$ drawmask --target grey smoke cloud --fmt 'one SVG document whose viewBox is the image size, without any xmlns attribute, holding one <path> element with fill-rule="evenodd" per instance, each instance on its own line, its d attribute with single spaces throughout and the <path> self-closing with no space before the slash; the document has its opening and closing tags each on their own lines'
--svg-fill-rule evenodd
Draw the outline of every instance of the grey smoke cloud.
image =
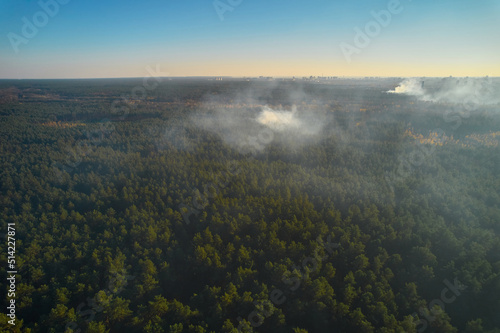
<svg viewBox="0 0 500 333">
<path fill-rule="evenodd" d="M 266 105 L 262 105 L 257 108 L 226 108 L 222 106 L 217 107 L 212 114 L 197 114 L 191 120 L 196 126 L 219 136 L 229 145 L 241 151 L 245 146 L 249 146 L 261 152 L 271 141 L 291 148 L 295 148 L 312 142 L 319 137 L 326 124 L 325 112 L 321 110 L 313 110 L 305 108 L 300 108 L 294 105 L 289 109 L 282 107 L 274 107 Z"/>
<path fill-rule="evenodd" d="M 274 109 L 267 106 L 263 107 L 262 110 L 256 118 L 256 121 L 260 124 L 278 133 L 289 132 L 288 134 L 301 137 L 302 138 L 314 136 L 320 133 L 324 125 L 324 118 L 320 112 L 315 112 L 310 110 L 299 112 L 295 104 L 290 111 L 278 109 Z"/>
<path fill-rule="evenodd" d="M 451 77 L 439 79 L 413 78 L 408 78 L 404 80 L 396 87 L 387 93 L 400 94 L 414 96 L 420 100 L 424 101 L 440 103 L 468 104 L 477 105 L 495 105 L 500 103 L 500 80 L 486 77 L 484 78 L 456 78 Z"/>
<path fill-rule="evenodd" d="M 295 105 L 291 111 L 278 110 L 274 110 L 267 106 L 265 106 L 255 120 L 259 123 L 275 131 L 280 132 L 293 129 L 300 131 L 301 127 L 301 123 L 296 116 L 297 110 Z"/>
</svg>

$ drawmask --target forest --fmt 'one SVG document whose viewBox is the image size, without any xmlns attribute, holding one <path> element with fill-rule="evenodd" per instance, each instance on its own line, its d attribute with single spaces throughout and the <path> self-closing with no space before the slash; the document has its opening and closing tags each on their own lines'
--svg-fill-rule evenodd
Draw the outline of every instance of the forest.
<svg viewBox="0 0 500 333">
<path fill-rule="evenodd" d="M 188 333 L 287 332 L 435 332 L 500 333 L 500 103 L 463 102 L 437 98 L 441 80 L 424 84 L 436 94 L 427 99 L 407 94 L 391 93 L 403 79 L 337 79 L 326 82 L 303 82 L 295 80 L 180 78 L 39 80 L 0 80 L 0 232 L 4 240 L 0 258 L 1 332 L 107 332 Z M 15 254 L 16 282 L 15 294 L 16 326 L 9 324 L 9 266 L 11 255 Z M 8 226 L 15 226 L 15 253 L 7 250 Z"/>
</svg>

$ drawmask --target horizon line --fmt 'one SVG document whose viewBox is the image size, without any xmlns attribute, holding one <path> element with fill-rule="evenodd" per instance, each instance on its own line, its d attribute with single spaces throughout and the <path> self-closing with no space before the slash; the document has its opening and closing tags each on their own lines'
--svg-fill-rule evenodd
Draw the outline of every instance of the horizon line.
<svg viewBox="0 0 500 333">
<path fill-rule="evenodd" d="M 270 79 L 268 78 L 277 79 L 301 79 L 305 78 L 310 79 L 311 77 L 314 79 L 328 78 L 341 79 L 371 79 L 382 78 L 386 79 L 395 78 L 500 78 L 500 76 L 491 76 L 487 75 L 477 76 L 452 76 L 454 75 L 446 76 L 334 76 L 302 76 L 267 76 L 263 75 L 259 76 L 239 76 L 217 75 L 201 75 L 197 76 L 154 76 L 157 78 L 173 79 L 174 78 L 215 78 L 238 79 Z M 59 78 L 56 77 L 52 78 L 0 78 L 0 80 L 15 80 L 19 81 L 24 80 L 85 80 L 108 79 L 142 79 L 149 76 L 126 76 L 122 77 L 87 77 Z"/>
</svg>

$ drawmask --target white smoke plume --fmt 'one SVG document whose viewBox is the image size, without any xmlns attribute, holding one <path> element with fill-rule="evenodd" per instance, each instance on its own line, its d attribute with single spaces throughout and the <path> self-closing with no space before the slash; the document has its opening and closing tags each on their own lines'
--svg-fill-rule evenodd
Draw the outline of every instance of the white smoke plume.
<svg viewBox="0 0 500 333">
<path fill-rule="evenodd" d="M 196 126 L 220 136 L 227 144 L 239 150 L 245 150 L 241 148 L 249 145 L 256 150 L 261 151 L 272 142 L 287 146 L 296 148 L 305 144 L 310 143 L 319 136 L 326 123 L 326 118 L 324 112 L 313 110 L 300 110 L 295 106 L 291 107 L 291 111 L 281 107 L 260 106 L 261 110 L 229 109 L 223 108 L 219 108 L 213 113 L 209 115 L 197 115 L 192 120 Z"/>
<path fill-rule="evenodd" d="M 388 93 L 401 94 L 417 97 L 419 100 L 440 103 L 466 104 L 481 105 L 494 105 L 500 103 L 500 80 L 489 78 L 456 78 L 450 77 L 441 79 L 409 78 L 404 80 L 393 90 L 388 91 Z"/>
<path fill-rule="evenodd" d="M 260 124 L 265 126 L 275 132 L 280 133 L 284 133 L 288 131 L 291 131 L 290 135 L 301 137 L 314 136 L 318 134 L 323 129 L 325 122 L 324 123 L 325 117 L 321 112 L 311 110 L 299 112 L 294 104 L 291 111 L 283 110 L 279 109 L 275 110 L 267 106 L 263 107 L 261 113 L 256 117 L 256 121 Z"/>
<path fill-rule="evenodd" d="M 300 122 L 296 116 L 296 107 L 295 105 L 291 111 L 274 110 L 266 106 L 263 109 L 256 119 L 258 123 L 259 123 L 275 131 L 281 132 L 292 129 L 300 130 L 301 126 Z"/>
<path fill-rule="evenodd" d="M 388 91 L 388 93 L 403 94 L 414 96 L 424 96 L 425 94 L 424 90 L 422 86 L 422 81 L 414 78 L 410 78 L 405 80 L 392 90 Z"/>
</svg>

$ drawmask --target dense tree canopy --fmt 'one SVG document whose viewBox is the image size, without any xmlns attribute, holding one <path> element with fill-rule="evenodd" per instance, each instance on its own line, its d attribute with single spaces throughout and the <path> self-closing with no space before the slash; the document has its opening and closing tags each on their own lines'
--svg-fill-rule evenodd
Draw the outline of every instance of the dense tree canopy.
<svg viewBox="0 0 500 333">
<path fill-rule="evenodd" d="M 124 101 L 120 98 L 141 82 L 128 80 L 36 81 L 0 81 L 0 89 L 17 88 L 17 97 L 0 104 L 0 217 L 4 231 L 8 222 L 16 225 L 17 286 L 16 299 L 18 320 L 14 332 L 358 332 L 500 332 L 500 190 L 498 133 L 500 114 L 494 106 L 481 108 L 459 124 L 445 121 L 440 110 L 452 107 L 416 101 L 410 98 L 382 93 L 384 82 L 348 80 L 333 85 L 234 81 L 166 80 L 144 99 Z M 220 135 L 197 126 L 192 117 L 209 117 L 222 109 L 231 112 L 259 112 L 264 105 L 290 110 L 293 104 L 304 110 L 323 110 L 330 124 L 317 139 L 300 145 L 288 145 L 276 139 L 254 152 L 238 150 Z M 3 308 L 7 306 L 6 264 L 0 267 Z M 0 315 L 1 331 L 13 330 L 5 314 Z M 438 126 L 446 133 L 439 140 L 432 136 Z M 252 100 L 240 96 L 240 91 L 252 91 Z M 1 262 L 7 263 L 7 252 L 1 251 Z M 300 99 L 288 93 L 300 89 Z"/>
</svg>

